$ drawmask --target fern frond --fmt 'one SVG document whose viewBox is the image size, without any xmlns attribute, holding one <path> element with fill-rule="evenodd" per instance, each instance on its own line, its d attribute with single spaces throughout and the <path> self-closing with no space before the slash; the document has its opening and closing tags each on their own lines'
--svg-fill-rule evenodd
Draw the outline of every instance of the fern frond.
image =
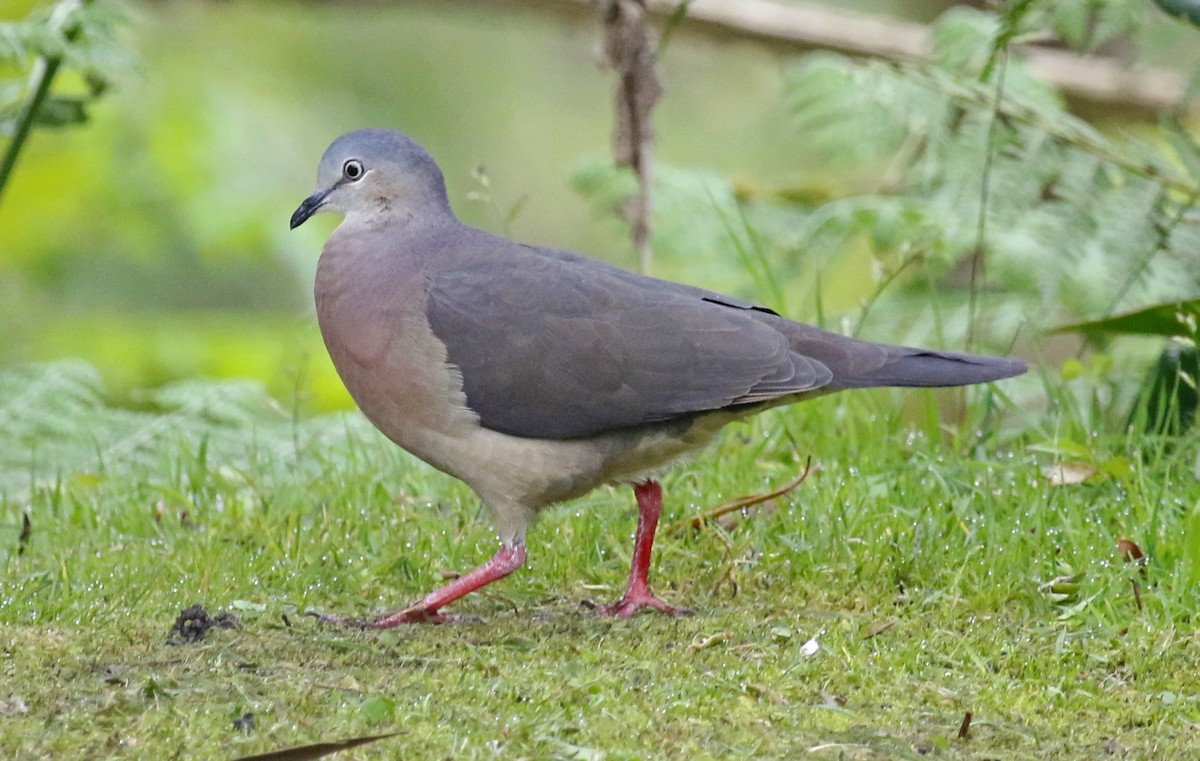
<svg viewBox="0 0 1200 761">
<path fill-rule="evenodd" d="M 209 459 L 237 472 L 261 474 L 279 468 L 316 477 L 327 467 L 324 457 L 352 457 L 356 442 L 379 441 L 380 436 L 359 414 L 333 415 L 298 422 L 283 412 L 258 382 L 191 380 L 172 384 L 146 394 L 143 405 L 136 409 L 109 404 L 97 370 L 80 361 L 66 361 L 0 370 L 0 413 L 6 424 L 0 427 L 0 499 L 23 501 L 35 490 L 82 479 L 102 483 L 109 468 L 127 472 L 167 462 L 197 461 L 200 472 Z M 183 488 L 202 488 L 203 474 L 182 475 Z"/>
</svg>

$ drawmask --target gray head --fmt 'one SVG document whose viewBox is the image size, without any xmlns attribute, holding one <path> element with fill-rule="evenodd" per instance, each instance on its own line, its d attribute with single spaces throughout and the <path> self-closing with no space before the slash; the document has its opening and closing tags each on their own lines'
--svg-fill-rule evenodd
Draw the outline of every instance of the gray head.
<svg viewBox="0 0 1200 761">
<path fill-rule="evenodd" d="M 336 139 L 325 152 L 319 164 L 317 188 L 299 207 L 291 217 L 290 227 L 294 229 L 314 214 L 326 210 L 335 211 L 369 224 L 413 217 L 419 214 L 451 214 L 442 173 L 433 158 L 411 138 L 399 132 L 379 129 L 367 129 L 347 133 Z"/>
</svg>

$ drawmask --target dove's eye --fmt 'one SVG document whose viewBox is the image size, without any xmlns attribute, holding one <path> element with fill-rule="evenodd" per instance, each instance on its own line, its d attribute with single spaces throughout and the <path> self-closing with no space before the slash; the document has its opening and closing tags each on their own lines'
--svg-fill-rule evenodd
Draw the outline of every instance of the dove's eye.
<svg viewBox="0 0 1200 761">
<path fill-rule="evenodd" d="M 365 172 L 364 168 L 361 162 L 356 159 L 351 159 L 346 161 L 343 167 L 343 176 L 350 181 L 356 181 L 362 177 Z"/>
</svg>

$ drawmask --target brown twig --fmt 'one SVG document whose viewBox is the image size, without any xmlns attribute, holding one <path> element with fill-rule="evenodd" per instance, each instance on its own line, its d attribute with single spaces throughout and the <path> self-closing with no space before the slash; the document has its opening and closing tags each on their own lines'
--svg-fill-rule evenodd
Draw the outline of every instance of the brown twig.
<svg viewBox="0 0 1200 761">
<path fill-rule="evenodd" d="M 22 527 L 18 539 L 18 556 L 24 555 L 29 545 L 32 535 L 32 529 L 31 520 L 28 512 L 22 513 Z"/>
<path fill-rule="evenodd" d="M 972 712 L 966 710 L 958 731 L 958 738 L 965 741 L 968 737 L 969 731 L 973 716 Z"/>
<path fill-rule="evenodd" d="M 626 212 L 631 225 L 634 248 L 638 251 L 641 271 L 648 274 L 651 264 L 650 231 L 652 164 L 650 153 L 654 137 L 651 114 L 663 91 L 655 69 L 656 58 L 647 19 L 646 0 L 601 0 L 598 6 L 604 31 L 604 48 L 607 62 L 618 75 L 615 109 L 614 156 L 617 164 L 630 167 L 636 175 L 639 187 Z"/>
<path fill-rule="evenodd" d="M 1146 560 L 1143 551 L 1136 543 L 1128 539 L 1120 539 L 1117 543 L 1117 548 L 1125 562 L 1136 565 L 1143 580 L 1147 578 Z M 1136 606 L 1139 613 L 1144 613 L 1144 606 L 1139 581 L 1131 576 L 1129 580 L 1131 584 Z"/>
<path fill-rule="evenodd" d="M 807 459 L 803 472 L 795 478 L 778 488 L 769 492 L 742 496 L 726 502 L 707 512 L 685 519 L 674 524 L 669 528 L 669 534 L 678 535 L 687 530 L 699 530 L 713 521 L 725 515 L 781 496 L 795 489 L 807 479 L 814 471 L 819 470 L 819 466 L 814 465 L 811 455 Z"/>
</svg>

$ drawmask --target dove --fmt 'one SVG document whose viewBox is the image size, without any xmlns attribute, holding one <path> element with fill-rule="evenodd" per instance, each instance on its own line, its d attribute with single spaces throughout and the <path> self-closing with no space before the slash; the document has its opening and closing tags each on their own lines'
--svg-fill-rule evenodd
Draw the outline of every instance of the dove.
<svg viewBox="0 0 1200 761">
<path fill-rule="evenodd" d="M 650 590 L 648 578 L 655 532 L 662 510 L 661 470 L 708 444 L 725 425 L 766 410 L 842 390 L 876 387 L 940 387 L 985 383 L 1024 373 L 1024 361 L 883 344 L 851 338 L 784 318 L 770 308 L 712 291 L 636 274 L 580 254 L 517 243 L 460 222 L 450 206 L 442 172 L 432 157 L 408 136 L 392 130 L 368 129 L 348 133 L 334 140 L 319 162 L 316 191 L 302 202 L 289 221 L 294 229 L 318 212 L 338 212 L 344 218 L 325 243 L 317 268 L 314 291 L 318 325 L 333 363 L 358 408 L 385 436 L 416 457 L 467 484 L 490 510 L 501 544 L 491 560 L 407 606 L 366 621 L 317 613 L 326 622 L 377 628 L 457 620 L 445 606 L 516 571 L 525 562 L 527 533 L 541 510 L 610 483 L 631 484 L 639 510 L 628 587 L 620 599 L 596 610 L 625 618 L 648 608 L 671 616 L 691 612 L 663 601 Z"/>
</svg>

